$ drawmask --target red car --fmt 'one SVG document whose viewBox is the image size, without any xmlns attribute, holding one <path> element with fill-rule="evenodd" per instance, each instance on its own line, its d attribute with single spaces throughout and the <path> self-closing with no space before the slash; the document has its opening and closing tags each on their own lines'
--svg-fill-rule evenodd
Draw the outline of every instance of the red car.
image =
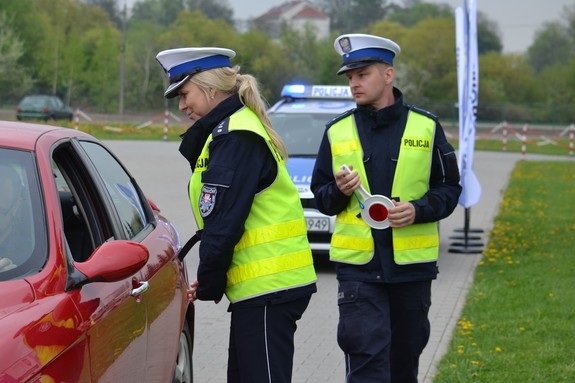
<svg viewBox="0 0 575 383">
<path fill-rule="evenodd" d="M 194 305 L 187 300 L 188 282 L 184 263 L 178 258 L 182 245 L 174 227 L 145 196 L 127 170 L 99 140 L 78 130 L 18 122 L 0 121 L 0 382 L 191 382 L 194 321 Z"/>
</svg>

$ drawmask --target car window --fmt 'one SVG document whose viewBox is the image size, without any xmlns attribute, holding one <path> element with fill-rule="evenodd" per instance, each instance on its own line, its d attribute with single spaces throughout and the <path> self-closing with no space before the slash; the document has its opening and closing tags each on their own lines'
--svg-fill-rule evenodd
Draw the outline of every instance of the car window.
<svg viewBox="0 0 575 383">
<path fill-rule="evenodd" d="M 34 158 L 30 152 L 19 150 L 0 148 L 0 280 L 7 280 L 22 277 L 40 271 L 47 258 L 46 220 Z"/>
<path fill-rule="evenodd" d="M 55 108 L 59 109 L 63 109 L 64 108 L 64 104 L 63 104 L 62 100 L 56 97 L 52 98 L 52 101 L 55 107 Z"/>
<path fill-rule="evenodd" d="M 287 148 L 289 156 L 316 156 L 325 130 L 326 125 L 336 114 L 289 113 L 274 113 L 269 115 L 274 130 L 279 134 Z"/>
<path fill-rule="evenodd" d="M 107 212 L 102 198 L 97 191 L 97 187 L 91 178 L 78 153 L 71 142 L 65 142 L 54 149 L 52 159 L 52 167 L 61 209 L 64 233 L 68 252 L 75 261 L 82 262 L 89 258 L 95 248 L 107 240 L 114 237 L 113 225 Z"/>
<path fill-rule="evenodd" d="M 95 143 L 82 140 L 81 144 L 94 164 L 103 180 L 106 188 L 116 209 L 123 228 L 129 239 L 132 239 L 145 228 L 148 223 L 145 206 L 140 197 L 137 186 L 132 182 L 131 178 L 124 169 L 112 155 L 103 147 Z"/>
<path fill-rule="evenodd" d="M 36 107 L 38 108 L 43 106 L 47 103 L 46 102 L 44 97 L 34 96 L 28 96 L 22 101 L 21 106 Z"/>
</svg>

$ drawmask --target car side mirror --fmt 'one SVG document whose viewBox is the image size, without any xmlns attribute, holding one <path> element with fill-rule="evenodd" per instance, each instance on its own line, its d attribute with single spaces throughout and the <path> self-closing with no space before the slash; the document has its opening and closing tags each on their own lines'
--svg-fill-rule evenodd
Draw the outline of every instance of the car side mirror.
<svg viewBox="0 0 575 383">
<path fill-rule="evenodd" d="M 85 262 L 73 262 L 76 270 L 82 273 L 86 278 L 82 283 L 95 282 L 113 282 L 128 278 L 137 272 L 147 263 L 149 256 L 149 252 L 146 247 L 136 242 L 124 240 L 115 240 L 105 243 L 98 247 Z"/>
</svg>

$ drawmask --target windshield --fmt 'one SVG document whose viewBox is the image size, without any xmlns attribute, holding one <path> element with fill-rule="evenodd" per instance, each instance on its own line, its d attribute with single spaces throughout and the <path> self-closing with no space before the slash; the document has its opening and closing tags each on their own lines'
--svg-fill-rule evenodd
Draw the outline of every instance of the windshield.
<svg viewBox="0 0 575 383">
<path fill-rule="evenodd" d="M 338 114 L 316 113 L 313 114 L 309 113 L 272 113 L 269 116 L 275 131 L 279 134 L 287 148 L 290 157 L 305 156 L 316 156 L 324 133 L 326 124 Z"/>
</svg>

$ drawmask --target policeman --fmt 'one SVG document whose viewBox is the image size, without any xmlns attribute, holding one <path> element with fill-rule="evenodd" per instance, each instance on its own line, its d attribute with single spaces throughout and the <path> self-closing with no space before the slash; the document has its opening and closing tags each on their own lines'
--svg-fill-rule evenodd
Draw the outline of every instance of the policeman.
<svg viewBox="0 0 575 383">
<path fill-rule="evenodd" d="M 229 49 L 209 47 L 171 49 L 158 53 L 157 60 L 168 75 L 170 83 L 165 93 L 166 98 L 179 97 L 179 109 L 194 122 L 182 136 L 180 152 L 189 161 L 193 172 L 189 185 L 189 194 L 194 216 L 201 235 L 197 280 L 191 284 L 192 299 L 220 302 L 224 292 L 230 302 L 231 322 L 228 361 L 228 382 L 291 382 L 296 324 L 305 310 L 316 288 L 313 261 L 306 233 L 306 225 L 298 193 L 287 172 L 284 160 L 287 156 L 285 147 L 273 129 L 266 113 L 266 107 L 259 93 L 257 81 L 253 76 L 239 73 L 239 67 L 230 65 L 235 52 Z"/>
<path fill-rule="evenodd" d="M 437 117 L 428 112 L 404 103 L 402 92 L 393 85 L 395 71 L 392 63 L 401 50 L 396 43 L 386 38 L 361 34 L 347 34 L 338 37 L 334 44 L 343 61 L 338 73 L 346 76 L 357 107 L 337 117 L 327 125 L 313 172 L 311 186 L 318 209 L 327 215 L 336 215 L 336 227 L 331 240 L 330 259 L 335 262 L 338 281 L 338 304 L 339 308 L 338 343 L 345 354 L 347 382 L 417 382 L 419 357 L 428 340 L 430 332 L 428 313 L 431 302 L 431 281 L 436 278 L 439 239 L 438 221 L 450 215 L 456 207 L 461 190 L 454 148 L 448 143 Z M 380 194 L 392 199 L 394 206 L 387 211 L 390 228 L 372 229 L 361 217 L 357 190 L 361 184 L 370 194 Z M 352 169 L 351 173 L 341 169 L 343 163 Z"/>
</svg>

